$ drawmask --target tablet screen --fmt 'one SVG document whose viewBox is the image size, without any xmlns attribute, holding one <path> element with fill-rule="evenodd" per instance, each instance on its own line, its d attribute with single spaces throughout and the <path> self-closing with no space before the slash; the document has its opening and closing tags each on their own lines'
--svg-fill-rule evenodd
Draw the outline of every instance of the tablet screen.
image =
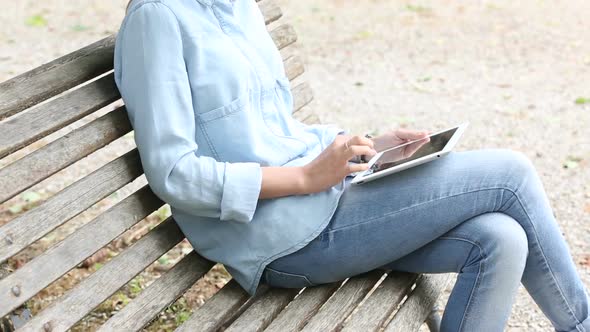
<svg viewBox="0 0 590 332">
<path fill-rule="evenodd" d="M 457 127 L 433 135 L 423 139 L 416 140 L 385 150 L 379 159 L 372 165 L 371 170 L 367 175 L 376 172 L 396 166 L 419 158 L 428 155 L 442 151 L 458 128 Z M 427 141 L 429 137 L 431 141 Z"/>
</svg>

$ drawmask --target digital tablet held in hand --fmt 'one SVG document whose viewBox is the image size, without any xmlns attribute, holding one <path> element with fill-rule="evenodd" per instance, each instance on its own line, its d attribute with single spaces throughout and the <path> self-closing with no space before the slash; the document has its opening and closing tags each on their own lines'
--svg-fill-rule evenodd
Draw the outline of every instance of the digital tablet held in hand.
<svg viewBox="0 0 590 332">
<path fill-rule="evenodd" d="M 468 125 L 466 122 L 457 126 L 433 133 L 424 138 L 404 143 L 400 145 L 380 151 L 372 157 L 368 163 L 369 169 L 360 172 L 351 180 L 351 184 L 362 184 L 396 172 L 434 160 L 444 156 L 450 152 L 456 144 Z"/>
</svg>

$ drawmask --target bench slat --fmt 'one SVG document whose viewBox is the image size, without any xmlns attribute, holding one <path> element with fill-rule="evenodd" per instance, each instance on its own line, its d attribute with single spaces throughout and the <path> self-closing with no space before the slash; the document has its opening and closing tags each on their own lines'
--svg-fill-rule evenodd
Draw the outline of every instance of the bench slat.
<svg viewBox="0 0 590 332">
<path fill-rule="evenodd" d="M 0 203 L 9 199 L 26 189 L 39 182 L 97 150 L 132 130 L 125 109 L 121 107 L 81 127 L 22 158 L 0 169 L 0 188 L 4 188 L 0 193 Z"/>
<path fill-rule="evenodd" d="M 299 331 L 337 289 L 343 283 L 341 282 L 336 282 L 312 287 L 308 287 L 291 302 L 271 323 L 264 331 L 267 332 L 278 332 Z"/>
<path fill-rule="evenodd" d="M 260 10 L 264 18 L 266 25 L 276 21 L 283 15 L 281 10 L 279 6 L 272 0 L 261 0 L 258 4 Z"/>
<path fill-rule="evenodd" d="M 292 25 L 288 24 L 282 24 L 276 28 L 271 31 L 270 34 L 277 47 L 279 50 L 289 45 L 293 44 L 297 40 L 297 36 L 295 31 Z"/>
<path fill-rule="evenodd" d="M 92 173 L 69 186 L 42 204 L 26 212 L 0 228 L 0 262 L 4 261 L 68 220 L 82 212 L 94 204 L 125 185 L 142 174 L 139 152 L 135 149 L 114 160 Z"/>
<path fill-rule="evenodd" d="M 0 84 L 0 120 L 19 112 L 93 78 L 107 72 L 113 68 L 113 50 L 114 36 L 110 36 L 87 46 L 13 78 Z"/>
<path fill-rule="evenodd" d="M 414 290 L 409 294 L 407 299 L 399 310 L 385 328 L 384 332 L 407 331 L 417 331 L 424 322 L 431 310 L 440 294 L 446 287 L 452 276 L 448 273 L 444 274 L 421 274 L 417 282 Z"/>
<path fill-rule="evenodd" d="M 114 331 L 135 331 L 139 330 L 154 318 L 159 313 L 180 296 L 215 265 L 215 262 L 210 261 L 198 255 L 196 252 L 192 251 L 172 268 L 142 291 L 139 296 L 132 301 L 118 313 L 112 317 L 101 327 L 99 331 L 109 332 Z"/>
<path fill-rule="evenodd" d="M 304 65 L 302 59 L 298 56 L 288 56 L 284 61 L 284 66 L 287 78 L 288 77 L 290 81 L 304 73 Z"/>
<path fill-rule="evenodd" d="M 217 331 L 224 322 L 235 314 L 242 305 L 251 299 L 258 296 L 251 297 L 233 278 L 209 299 L 191 315 L 189 319 L 176 329 L 175 332 L 191 332 L 195 331 L 204 332 L 212 332 Z"/>
<path fill-rule="evenodd" d="M 0 304 L 0 317 L 5 315 L 23 303 L 52 282 L 60 277 L 72 268 L 110 242 L 132 226 L 163 205 L 162 201 L 154 195 L 147 185 L 77 230 L 66 238 L 16 271 L 0 281 L 0 296 L 3 300 Z"/>
<path fill-rule="evenodd" d="M 115 35 L 111 35 L 103 39 L 22 74 L 0 84 L 0 120 L 18 113 L 32 106 L 59 94 L 67 90 L 92 79 L 113 69 L 113 63 Z M 259 5 L 266 24 L 277 21 L 283 14 L 272 0 L 264 0 Z M 295 33 L 292 28 L 282 26 L 271 33 L 274 38 L 280 38 L 274 41 L 280 49 L 294 41 L 290 33 Z"/>
<path fill-rule="evenodd" d="M 312 113 L 305 117 L 302 121 L 303 122 L 307 124 L 311 124 L 320 123 L 320 120 L 316 113 Z"/>
<path fill-rule="evenodd" d="M 299 121 L 304 123 L 308 123 L 310 122 L 305 122 L 304 120 L 309 117 L 316 112 L 315 108 L 309 104 L 301 108 L 294 114 L 293 113 L 293 118 L 294 118 Z"/>
<path fill-rule="evenodd" d="M 0 124 L 0 159 L 5 156 L 41 138 L 46 136 L 119 99 L 120 95 L 115 85 L 113 73 L 53 100 L 33 108 L 17 117 L 10 118 Z"/>
<path fill-rule="evenodd" d="M 257 299 L 228 327 L 223 331 L 228 332 L 257 331 L 261 331 L 277 316 L 282 309 L 286 307 L 293 298 L 299 293 L 300 289 L 294 288 L 271 288 Z"/>
<path fill-rule="evenodd" d="M 313 99 L 313 93 L 310 86 L 308 82 L 304 82 L 299 84 L 292 88 L 293 102 L 293 114 L 295 114 L 304 106 L 310 103 Z"/>
<path fill-rule="evenodd" d="M 345 332 L 366 331 L 378 331 L 407 294 L 411 291 L 411 287 L 416 281 L 418 274 L 403 272 L 390 272 L 386 278 L 382 282 L 367 299 L 359 309 L 351 315 L 350 319 L 341 331 Z"/>
<path fill-rule="evenodd" d="M 182 240 L 184 236 L 172 218 L 168 218 L 126 250 L 119 254 L 97 271 L 81 282 L 51 306 L 40 313 L 22 327 L 22 331 L 64 331 L 71 327 L 97 306 L 113 294 L 139 273 Z"/>
<path fill-rule="evenodd" d="M 380 279 L 384 272 L 377 270 L 374 270 L 349 278 L 346 283 L 337 290 L 303 328 L 302 331 L 333 331 L 338 329 L 342 324 L 346 318 L 363 299 Z"/>
</svg>

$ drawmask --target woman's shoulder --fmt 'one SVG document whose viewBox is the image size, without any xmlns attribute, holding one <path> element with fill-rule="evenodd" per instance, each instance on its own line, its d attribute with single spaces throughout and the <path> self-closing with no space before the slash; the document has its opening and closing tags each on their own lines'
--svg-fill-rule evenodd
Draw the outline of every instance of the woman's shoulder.
<svg viewBox="0 0 590 332">
<path fill-rule="evenodd" d="M 175 24 L 183 37 L 194 35 L 202 35 L 219 30 L 219 23 L 212 8 L 214 0 L 133 0 L 129 7 L 121 25 L 120 32 L 124 31 L 126 25 L 132 20 L 134 16 L 146 15 L 151 19 L 143 21 L 147 24 Z"/>
</svg>

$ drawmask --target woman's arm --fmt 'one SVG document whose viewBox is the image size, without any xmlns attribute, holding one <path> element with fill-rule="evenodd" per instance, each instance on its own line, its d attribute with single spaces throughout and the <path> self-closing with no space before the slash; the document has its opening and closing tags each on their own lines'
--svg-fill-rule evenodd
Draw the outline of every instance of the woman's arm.
<svg viewBox="0 0 590 332">
<path fill-rule="evenodd" d="M 261 191 L 259 197 L 261 199 L 271 198 L 292 195 L 306 194 L 305 179 L 304 181 L 305 175 L 303 167 L 299 166 L 270 166 L 266 167 L 262 167 L 262 182 Z"/>
<path fill-rule="evenodd" d="M 342 181 L 344 177 L 353 172 L 363 171 L 368 169 L 368 163 L 359 164 L 350 162 L 352 157 L 365 154 L 375 154 L 376 152 L 373 148 L 373 140 L 362 136 L 339 135 L 335 136 L 331 144 L 324 149 L 314 160 L 302 167 L 262 167 L 263 172 L 262 187 L 260 197 L 265 198 L 289 195 L 294 194 L 307 194 L 322 191 Z"/>
<path fill-rule="evenodd" d="M 184 59 L 182 33 L 175 15 L 165 4 L 158 2 L 145 2 L 129 12 L 119 32 L 115 49 L 115 80 L 125 102 L 127 111 L 135 132 L 135 141 L 139 151 L 143 168 L 150 187 L 156 195 L 175 208 L 196 215 L 218 218 L 222 221 L 248 223 L 253 218 L 262 184 L 262 170 L 259 163 L 249 162 L 230 163 L 218 161 L 211 157 L 197 155 L 196 128 L 192 97 Z"/>
</svg>

